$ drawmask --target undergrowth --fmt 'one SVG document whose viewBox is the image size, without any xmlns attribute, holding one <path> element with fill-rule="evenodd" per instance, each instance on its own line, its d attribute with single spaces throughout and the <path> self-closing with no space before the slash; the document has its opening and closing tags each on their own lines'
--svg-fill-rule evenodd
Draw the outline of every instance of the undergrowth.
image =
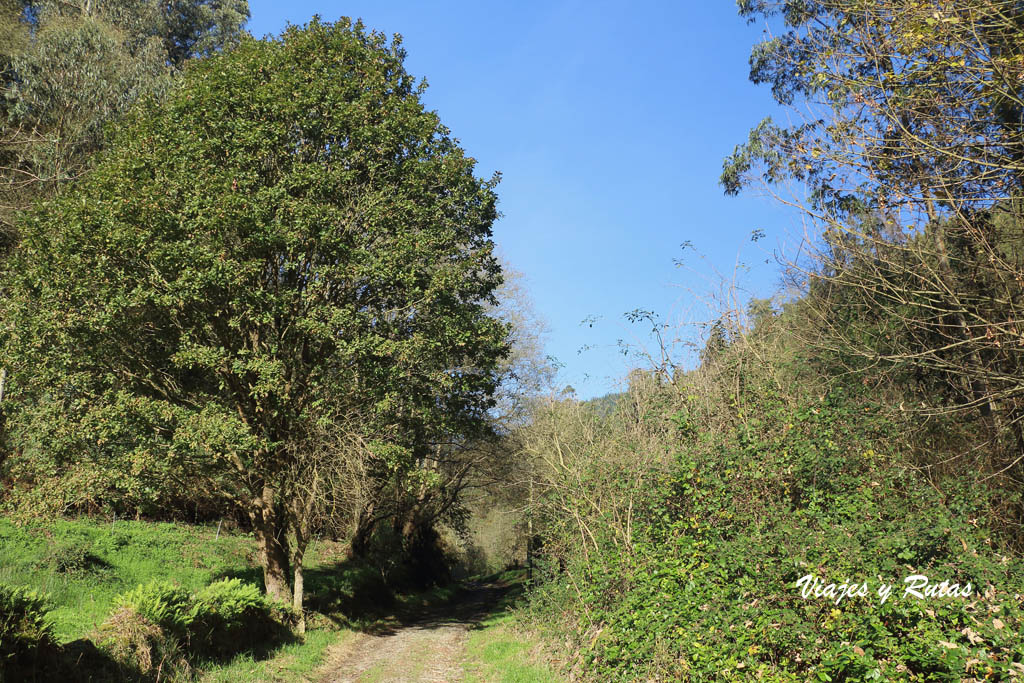
<svg viewBox="0 0 1024 683">
<path fill-rule="evenodd" d="M 761 365 L 746 351 L 741 368 L 736 353 L 718 366 L 720 375 L 677 377 L 675 383 L 637 377 L 629 394 L 609 418 L 586 412 L 586 406 L 552 402 L 546 429 L 527 442 L 540 457 L 536 475 L 542 489 L 533 508 L 541 530 L 539 584 L 522 614 L 554 643 L 566 643 L 563 653 L 574 675 L 598 681 L 1001 681 L 1024 675 L 1024 562 L 1012 550 L 1008 538 L 988 523 L 994 497 L 1020 495 L 986 486 L 979 477 L 936 478 L 914 467 L 900 451 L 906 424 L 857 386 L 787 384 L 775 361 Z M 906 593 L 905 578 L 925 575 L 930 583 L 970 584 L 969 596 L 939 597 Z M 797 581 L 808 574 L 834 586 L 827 594 L 802 595 Z M 866 584 L 865 593 L 835 600 L 840 583 Z M 607 472 L 630 472 L 619 463 L 627 454 L 645 474 L 607 476 Z M 887 584 L 893 593 L 883 601 L 877 590 Z M 544 416 L 532 428 L 544 430 Z"/>
</svg>

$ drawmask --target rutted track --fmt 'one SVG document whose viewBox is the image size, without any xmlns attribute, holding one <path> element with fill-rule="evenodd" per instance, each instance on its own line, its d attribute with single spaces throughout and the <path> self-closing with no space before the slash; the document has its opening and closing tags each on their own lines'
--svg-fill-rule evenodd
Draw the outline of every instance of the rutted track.
<svg viewBox="0 0 1024 683">
<path fill-rule="evenodd" d="M 457 599 L 446 605 L 431 608 L 391 629 L 375 634 L 361 634 L 345 641 L 328 653 L 327 662 L 320 679 L 322 683 L 354 683 L 360 681 L 391 682 L 445 682 L 462 680 L 462 663 L 466 638 L 470 628 L 481 621 L 495 606 L 507 589 L 493 584 L 469 586 Z"/>
</svg>

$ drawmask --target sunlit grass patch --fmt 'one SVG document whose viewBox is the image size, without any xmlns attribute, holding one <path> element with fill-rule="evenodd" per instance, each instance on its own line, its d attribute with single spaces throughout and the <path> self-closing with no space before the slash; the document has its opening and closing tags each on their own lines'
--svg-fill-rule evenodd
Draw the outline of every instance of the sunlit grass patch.
<svg viewBox="0 0 1024 683">
<path fill-rule="evenodd" d="M 310 676 L 321 663 L 328 647 L 352 635 L 354 633 L 317 629 L 306 632 L 303 641 L 285 645 L 275 652 L 272 659 L 256 660 L 249 654 L 241 655 L 226 663 L 206 671 L 200 678 L 201 683 L 235 683 L 239 681 L 253 682 L 286 681 L 302 681 L 313 680 Z"/>
<path fill-rule="evenodd" d="M 516 628 L 514 617 L 508 613 L 499 613 L 483 621 L 479 629 L 471 630 L 467 641 L 464 668 L 467 683 L 543 683 L 563 679 L 546 664 L 538 654 L 538 643 L 534 638 Z"/>
<path fill-rule="evenodd" d="M 478 627 L 470 630 L 466 645 L 466 653 L 463 665 L 467 683 L 541 683 L 559 680 L 563 678 L 548 665 L 541 654 L 539 639 L 533 634 L 520 628 L 510 608 L 522 592 L 526 579 L 526 570 L 510 570 L 486 577 L 484 581 L 510 587 L 510 589 L 488 617 L 481 622 Z"/>
</svg>

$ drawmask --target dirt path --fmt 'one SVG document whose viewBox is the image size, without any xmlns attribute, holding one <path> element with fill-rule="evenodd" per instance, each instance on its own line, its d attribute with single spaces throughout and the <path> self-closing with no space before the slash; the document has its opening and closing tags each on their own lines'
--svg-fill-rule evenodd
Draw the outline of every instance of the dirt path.
<svg viewBox="0 0 1024 683">
<path fill-rule="evenodd" d="M 470 588 L 452 604 L 434 608 L 392 629 L 379 634 L 362 634 L 346 640 L 328 654 L 325 672 L 320 679 L 321 683 L 419 682 L 442 683 L 463 680 L 462 664 L 465 642 L 470 628 L 477 623 L 492 609 L 504 592 L 503 588 L 491 585 L 483 585 Z"/>
</svg>

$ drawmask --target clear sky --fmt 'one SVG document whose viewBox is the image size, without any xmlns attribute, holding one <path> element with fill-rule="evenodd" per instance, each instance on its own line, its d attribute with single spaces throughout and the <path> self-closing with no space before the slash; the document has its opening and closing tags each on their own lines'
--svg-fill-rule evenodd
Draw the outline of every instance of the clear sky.
<svg viewBox="0 0 1024 683">
<path fill-rule="evenodd" d="M 559 378 L 585 399 L 619 389 L 621 377 L 640 360 L 619 351 L 618 340 L 649 345 L 645 326 L 628 324 L 623 314 L 640 307 L 673 321 L 707 319 L 706 297 L 718 288 L 715 271 L 731 279 L 738 259 L 749 267 L 740 278 L 748 291 L 761 297 L 774 293 L 779 275 L 772 254 L 793 222 L 792 216 L 761 196 L 726 198 L 717 183 L 722 161 L 763 117 L 775 112 L 767 89 L 747 81 L 749 48 L 761 37 L 761 27 L 746 25 L 729 0 L 608 2 L 561 0 L 542 2 L 461 2 L 441 0 L 250 1 L 253 35 L 278 34 L 287 23 L 303 24 L 315 14 L 330 22 L 343 15 L 362 19 L 369 28 L 403 35 L 409 73 L 430 83 L 425 100 L 478 163 L 479 176 L 501 171 L 500 218 L 494 236 L 507 263 L 524 274 L 525 284 L 549 330 L 547 350 L 563 365 Z M 767 235 L 755 244 L 750 241 L 755 228 Z M 699 252 L 680 249 L 687 241 Z"/>
</svg>

